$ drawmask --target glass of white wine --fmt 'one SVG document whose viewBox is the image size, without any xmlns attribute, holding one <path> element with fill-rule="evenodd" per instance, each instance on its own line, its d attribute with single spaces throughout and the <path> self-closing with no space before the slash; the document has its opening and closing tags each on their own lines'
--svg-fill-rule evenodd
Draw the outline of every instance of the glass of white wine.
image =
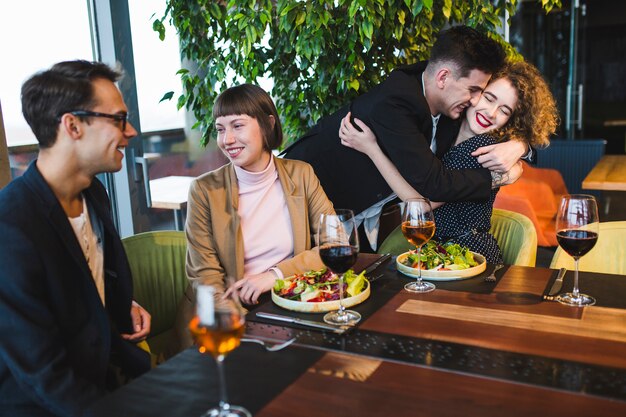
<svg viewBox="0 0 626 417">
<path fill-rule="evenodd" d="M 401 227 L 403 235 L 412 244 L 416 246 L 418 257 L 418 274 L 416 282 L 407 283 L 404 287 L 408 292 L 423 293 L 435 290 L 435 285 L 431 283 L 422 281 L 421 271 L 422 267 L 421 252 L 421 247 L 432 238 L 435 232 L 435 224 L 433 211 L 430 201 L 425 198 L 417 198 L 415 199 L 409 199 L 404 202 Z"/>
<path fill-rule="evenodd" d="M 233 292 L 225 298 L 222 294 L 216 295 L 214 287 L 206 285 L 199 285 L 196 291 L 196 299 L 197 303 L 196 316 L 189 322 L 189 329 L 201 353 L 209 354 L 215 359 L 218 373 L 220 398 L 218 406 L 208 410 L 202 417 L 236 417 L 240 416 L 251 417 L 251 413 L 243 407 L 229 404 L 227 397 L 224 369 L 224 360 L 226 355 L 238 347 L 245 330 L 245 312 L 238 299 L 237 292 Z"/>
</svg>

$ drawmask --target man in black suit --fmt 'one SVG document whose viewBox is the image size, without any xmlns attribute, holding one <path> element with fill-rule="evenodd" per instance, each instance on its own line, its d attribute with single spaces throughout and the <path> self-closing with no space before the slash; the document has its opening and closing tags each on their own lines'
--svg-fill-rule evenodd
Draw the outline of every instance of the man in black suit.
<svg viewBox="0 0 626 417">
<path fill-rule="evenodd" d="M 453 144 L 459 129 L 458 119 L 467 107 L 477 102 L 490 77 L 504 62 L 505 54 L 498 43 L 466 26 L 457 26 L 441 33 L 432 49 L 430 60 L 395 69 L 386 80 L 333 114 L 320 120 L 308 133 L 285 151 L 285 158 L 304 160 L 312 165 L 326 193 L 336 207 L 354 209 L 359 223 L 365 221 L 366 231 L 377 230 L 378 217 L 385 203 L 392 201 L 395 196 L 368 156 L 343 145 L 338 137 L 341 120 L 348 112 L 368 125 L 378 138 L 381 147 L 407 181 L 421 194 L 435 201 L 485 200 L 489 198 L 491 188 L 515 180 L 504 175 L 527 150 L 525 145 L 514 141 L 496 145 L 480 152 L 479 162 L 491 170 L 492 175 L 482 170 L 445 170 L 439 159 Z M 376 241 L 375 234 L 368 233 L 372 244 Z"/>
<path fill-rule="evenodd" d="M 110 204 L 105 188 L 95 177 L 97 173 L 118 171 L 122 168 L 123 150 L 137 133 L 127 120 L 127 108 L 115 83 L 120 74 L 103 64 L 84 61 L 62 62 L 31 77 L 22 87 L 23 112 L 39 143 L 39 156 L 22 177 L 16 179 L 0 192 L 0 351 L 0 416 L 76 416 L 113 386 L 114 373 L 134 377 L 150 369 L 148 354 L 135 345 L 150 332 L 150 315 L 132 300 L 132 280 L 127 258 L 111 219 Z"/>
</svg>

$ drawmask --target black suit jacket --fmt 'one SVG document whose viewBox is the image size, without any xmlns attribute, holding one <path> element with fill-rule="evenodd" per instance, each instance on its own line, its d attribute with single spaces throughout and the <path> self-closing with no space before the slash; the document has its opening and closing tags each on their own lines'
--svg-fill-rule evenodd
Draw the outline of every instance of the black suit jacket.
<svg viewBox="0 0 626 417">
<path fill-rule="evenodd" d="M 356 99 L 352 104 L 321 120 L 302 138 L 284 151 L 286 158 L 303 160 L 312 165 L 324 189 L 336 208 L 350 208 L 358 213 L 389 195 L 391 190 L 370 159 L 364 154 L 341 145 L 338 133 L 341 119 L 351 110 L 353 115 L 366 123 L 376 135 L 381 147 L 403 176 L 418 192 L 434 201 L 485 200 L 489 198 L 491 187 L 491 178 L 488 170 L 448 170 L 443 167 L 439 159 L 454 143 L 459 127 L 459 123 L 442 115 L 437 126 L 437 156 L 433 155 L 429 148 L 432 131 L 432 121 L 429 108 L 423 93 L 421 77 L 427 63 L 422 62 L 394 70 L 385 81 Z"/>
<path fill-rule="evenodd" d="M 59 415 L 64 416 L 80 415 L 87 405 L 105 394 L 105 380 L 112 353 L 119 359 L 119 364 L 131 374 L 136 374 L 149 368 L 149 359 L 133 345 L 120 339 L 119 332 L 133 333 L 130 315 L 132 288 L 131 274 L 126 256 L 110 216 L 108 196 L 102 184 L 96 179 L 84 193 L 91 213 L 95 212 L 104 241 L 105 291 L 106 309 L 102 304 L 86 260 L 65 213 L 57 199 L 33 163 L 22 177 L 16 179 L 0 192 L 0 360 L 0 415 L 21 416 Z"/>
</svg>

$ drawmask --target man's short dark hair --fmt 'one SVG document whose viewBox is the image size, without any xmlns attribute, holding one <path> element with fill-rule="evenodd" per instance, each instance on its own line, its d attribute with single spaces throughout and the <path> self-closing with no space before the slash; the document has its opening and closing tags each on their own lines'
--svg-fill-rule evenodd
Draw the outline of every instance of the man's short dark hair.
<svg viewBox="0 0 626 417">
<path fill-rule="evenodd" d="M 477 69 L 487 74 L 492 74 L 499 70 L 505 63 L 505 54 L 501 45 L 496 41 L 468 26 L 455 26 L 440 33 L 432 48 L 429 63 L 450 62 L 454 63 L 459 71 L 455 78 L 467 77 L 472 70 Z"/>
<path fill-rule="evenodd" d="M 57 63 L 49 69 L 35 74 L 24 83 L 21 90 L 22 112 L 38 141 L 40 148 L 49 148 L 55 143 L 59 124 L 59 117 L 68 112 L 79 110 L 89 110 L 96 106 L 92 82 L 97 79 L 104 79 L 115 82 L 121 77 L 121 73 L 100 62 L 91 62 L 83 60 L 76 60 Z"/>
</svg>

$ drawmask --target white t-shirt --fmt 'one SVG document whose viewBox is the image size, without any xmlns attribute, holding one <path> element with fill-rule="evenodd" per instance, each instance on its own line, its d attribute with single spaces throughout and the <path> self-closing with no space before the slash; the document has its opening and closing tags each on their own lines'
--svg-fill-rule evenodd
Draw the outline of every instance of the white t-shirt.
<svg viewBox="0 0 626 417">
<path fill-rule="evenodd" d="M 91 222 L 87 206 L 86 200 L 83 196 L 83 211 L 78 217 L 72 218 L 68 218 L 84 254 L 89 267 L 102 303 L 105 304 L 104 273 L 104 267 L 103 248 L 101 243 L 94 232 Z"/>
</svg>

